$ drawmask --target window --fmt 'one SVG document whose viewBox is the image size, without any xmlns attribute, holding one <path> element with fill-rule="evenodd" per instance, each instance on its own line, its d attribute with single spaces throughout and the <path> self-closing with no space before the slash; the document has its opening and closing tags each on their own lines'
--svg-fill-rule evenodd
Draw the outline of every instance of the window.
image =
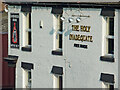
<svg viewBox="0 0 120 90">
<path fill-rule="evenodd" d="M 114 54 L 114 18 L 112 17 L 106 17 L 106 20 L 107 24 L 106 22 L 107 26 L 107 31 L 106 35 L 107 33 L 106 40 L 106 45 L 107 51 L 106 49 L 107 52 L 105 53 L 110 54 Z"/>
<path fill-rule="evenodd" d="M 57 89 L 62 90 L 63 86 L 63 67 L 55 66 L 53 66 L 51 72 L 53 75 L 53 88 L 59 88 Z"/>
<path fill-rule="evenodd" d="M 114 62 L 115 61 L 114 58 L 114 17 L 104 17 L 103 21 L 103 25 L 104 31 L 103 29 L 104 35 L 103 34 L 104 38 L 104 42 L 103 46 L 104 48 L 103 50 L 104 54 L 103 52 L 104 55 L 100 57 L 100 60 L 103 61 Z"/>
<path fill-rule="evenodd" d="M 31 88 L 32 84 L 32 72 L 31 72 L 33 68 L 34 70 L 34 64 L 25 62 L 21 62 L 21 66 L 23 70 L 23 88 Z"/>
<path fill-rule="evenodd" d="M 60 20 L 61 15 L 54 15 L 54 19 L 55 21 L 54 22 L 56 34 L 55 36 L 56 38 L 56 44 L 55 49 L 63 50 L 62 49 L 62 20 Z M 56 26 L 55 24 L 56 22 Z"/>
<path fill-rule="evenodd" d="M 24 73 L 23 71 L 24 75 L 23 78 L 24 76 L 23 80 L 24 78 L 23 83 L 23 88 L 31 88 L 31 82 L 32 84 L 31 77 L 31 70 L 24 69 Z"/>
<path fill-rule="evenodd" d="M 26 16 L 27 20 L 27 30 L 26 30 L 28 35 L 27 35 L 26 39 L 27 37 L 28 39 L 27 45 L 31 46 L 31 13 L 27 13 L 27 18 Z"/>
<path fill-rule="evenodd" d="M 62 37 L 63 39 L 62 32 L 63 31 L 62 28 L 63 23 L 61 19 L 60 19 L 62 16 L 63 15 L 55 14 L 53 16 L 53 27 L 55 31 L 54 36 L 54 52 L 53 50 L 52 54 L 61 55 L 62 55 L 62 46 L 63 42 Z"/>
<path fill-rule="evenodd" d="M 56 75 L 54 73 L 53 78 L 53 88 L 58 88 L 58 90 L 62 90 L 63 86 L 62 84 L 63 84 L 62 80 L 62 76 Z"/>
<path fill-rule="evenodd" d="M 23 20 L 24 18 L 23 23 L 24 31 L 23 29 L 24 35 L 23 33 L 24 36 L 22 37 L 24 37 L 23 41 L 23 45 L 22 50 L 25 51 L 31 51 L 31 13 L 24 12 L 23 15 Z"/>
<path fill-rule="evenodd" d="M 111 62 L 115 62 L 114 55 L 114 24 L 115 10 L 114 8 L 102 8 L 101 11 L 100 15 L 103 17 L 102 23 L 103 25 L 102 24 L 103 28 L 102 26 L 103 31 L 102 35 L 103 35 L 102 39 L 103 38 L 102 44 L 103 42 L 102 47 L 103 48 L 102 55 L 104 56 L 100 56 L 100 60 L 103 61 Z"/>
<path fill-rule="evenodd" d="M 58 23 L 57 28 L 57 32 L 58 30 L 57 37 L 56 36 L 57 39 L 57 48 L 56 49 L 62 50 L 62 20 L 60 20 L 61 15 L 56 15 L 57 21 L 57 25 Z"/>
<path fill-rule="evenodd" d="M 114 90 L 114 84 L 111 84 L 103 82 L 103 90 Z"/>
</svg>

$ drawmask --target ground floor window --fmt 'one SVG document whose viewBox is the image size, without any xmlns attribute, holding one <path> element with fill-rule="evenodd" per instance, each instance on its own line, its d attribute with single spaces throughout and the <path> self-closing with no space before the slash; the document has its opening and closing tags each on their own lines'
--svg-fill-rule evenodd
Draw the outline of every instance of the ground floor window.
<svg viewBox="0 0 120 90">
<path fill-rule="evenodd" d="M 62 90 L 63 86 L 63 77 L 58 75 L 53 75 L 53 88 L 57 88 L 58 90 Z"/>
<path fill-rule="evenodd" d="M 103 83 L 103 90 L 114 90 L 114 84 L 107 83 Z"/>
<path fill-rule="evenodd" d="M 23 88 L 31 88 L 32 86 L 32 69 L 34 69 L 34 64 L 33 63 L 21 62 L 21 66 L 23 70 Z"/>
<path fill-rule="evenodd" d="M 31 77 L 31 70 L 24 69 L 23 72 L 23 88 L 31 88 L 32 79 L 31 81 L 32 78 Z"/>
</svg>

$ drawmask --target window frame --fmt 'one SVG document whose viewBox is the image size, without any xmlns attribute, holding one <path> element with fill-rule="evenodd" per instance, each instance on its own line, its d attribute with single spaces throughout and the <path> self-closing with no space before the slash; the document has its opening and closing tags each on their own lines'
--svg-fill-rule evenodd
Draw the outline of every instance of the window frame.
<svg viewBox="0 0 120 90">
<path fill-rule="evenodd" d="M 31 14 L 33 13 L 29 12 L 24 12 L 22 13 L 23 17 L 22 19 L 24 19 L 23 22 L 24 25 L 22 26 L 24 27 L 23 30 L 23 40 L 22 51 L 31 51 L 32 45 L 32 37 L 31 24 Z"/>
<path fill-rule="evenodd" d="M 109 35 L 109 31 L 108 33 L 109 29 L 108 31 L 109 27 L 109 26 L 107 18 L 114 18 L 114 26 L 115 24 L 115 18 L 111 16 L 103 16 L 102 19 L 102 41 L 103 39 L 102 44 L 102 56 L 100 56 L 100 60 L 102 61 L 109 62 L 115 62 L 114 54 L 108 53 L 108 47 L 109 43 L 108 45 L 108 39 L 113 39 L 114 41 L 114 37 L 115 33 L 113 35 Z M 115 49 L 113 46 L 114 51 Z M 114 42 L 113 45 L 114 46 Z M 115 32 L 115 29 L 114 30 Z"/>
<path fill-rule="evenodd" d="M 56 14 L 54 15 L 54 19 L 56 19 L 55 22 L 57 25 L 55 26 L 55 32 L 56 32 L 55 38 L 56 37 L 56 42 L 55 42 L 56 43 L 56 47 L 55 47 L 56 51 L 57 49 L 62 49 L 62 45 L 60 45 L 60 39 L 62 39 L 62 38 L 60 38 L 60 35 L 62 35 L 62 32 L 63 30 L 62 30 L 62 20 L 60 19 L 62 17 L 62 15 Z M 62 36 L 61 37 L 62 37 Z M 62 43 L 62 42 L 61 42 Z"/>
<path fill-rule="evenodd" d="M 112 55 L 112 53 L 109 53 L 109 48 L 110 50 L 109 45 L 109 40 L 113 40 L 113 46 L 114 46 L 114 32 L 113 35 L 111 35 L 109 34 L 111 29 L 110 28 L 110 19 L 112 18 L 114 21 L 114 17 L 105 17 L 106 21 L 106 53 L 107 55 L 111 55 L 114 56 L 114 52 Z M 114 26 L 114 22 L 113 21 L 113 26 Z M 114 27 L 113 28 L 113 33 L 114 31 Z M 114 47 L 113 47 L 113 51 L 114 51 Z"/>
<path fill-rule="evenodd" d="M 31 88 L 32 84 L 32 71 L 27 69 L 23 69 L 23 88 Z M 30 71 L 31 75 L 31 78 L 29 80 L 29 76 L 28 76 Z"/>
<path fill-rule="evenodd" d="M 62 51 L 63 53 L 63 21 L 61 19 L 62 15 L 60 14 L 53 14 L 53 28 L 55 32 L 54 31 L 53 40 L 54 38 L 53 42 L 54 44 L 53 45 L 53 49 L 52 54 L 55 55 L 63 55 Z"/>
<path fill-rule="evenodd" d="M 53 74 L 53 88 L 57 88 L 58 90 L 62 90 L 63 88 L 63 76 L 61 75 Z"/>
<path fill-rule="evenodd" d="M 114 84 L 110 83 L 102 82 L 102 87 L 103 89 L 101 90 L 114 90 Z M 110 87 L 113 86 L 113 88 Z"/>
</svg>

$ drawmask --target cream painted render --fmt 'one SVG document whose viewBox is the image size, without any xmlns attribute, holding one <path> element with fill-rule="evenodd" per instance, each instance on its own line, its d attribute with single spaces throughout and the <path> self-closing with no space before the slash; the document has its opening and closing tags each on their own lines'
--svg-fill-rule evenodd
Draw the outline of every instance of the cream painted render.
<svg viewBox="0 0 120 90">
<path fill-rule="evenodd" d="M 23 28 L 24 26 L 22 22 L 23 20 L 23 15 L 21 11 L 21 7 L 19 6 L 9 6 L 8 19 L 8 27 L 9 39 L 8 41 L 9 43 L 8 47 L 9 51 L 8 55 L 15 55 L 19 56 L 16 66 L 16 88 L 24 88 L 23 83 L 22 83 L 24 79 L 23 75 L 23 71 L 21 67 L 21 62 L 27 62 L 32 63 L 34 64 L 34 68 L 32 71 L 32 88 L 53 88 L 53 74 L 51 74 L 51 70 L 53 65 L 63 67 L 63 88 L 102 88 L 103 86 L 101 81 L 100 80 L 100 74 L 103 73 L 107 73 L 114 74 L 115 78 L 115 82 L 114 87 L 118 89 L 118 64 L 119 52 L 118 48 L 119 44 L 118 43 L 120 39 L 118 39 L 119 37 L 119 27 L 120 27 L 119 23 L 120 11 L 117 9 L 115 9 L 114 35 L 114 41 L 115 45 L 114 49 L 115 53 L 114 54 L 115 62 L 113 63 L 100 61 L 100 56 L 104 55 L 104 49 L 105 51 L 104 42 L 105 31 L 104 28 L 104 23 L 103 16 L 100 15 L 101 11 L 101 9 L 91 8 L 63 8 L 63 17 L 64 15 L 65 19 L 63 22 L 63 56 L 52 55 L 51 53 L 54 48 L 54 40 L 53 36 L 55 32 L 54 33 L 53 26 L 53 15 L 51 12 L 52 8 L 50 7 L 42 7 L 32 6 L 31 20 L 32 20 L 31 26 L 32 38 L 32 52 L 26 52 L 21 50 L 21 48 L 24 44 L 23 42 L 24 38 L 24 33 Z M 19 40 L 20 38 L 20 48 L 16 49 L 10 48 L 10 14 L 13 13 L 19 13 L 20 26 L 19 31 L 20 35 Z M 72 34 L 78 34 L 91 35 L 93 38 L 93 42 L 83 42 L 79 41 L 69 40 L 69 36 L 70 32 Z M 72 29 L 72 25 L 80 25 L 91 26 L 91 28 L 90 32 L 79 32 L 71 31 Z M 75 22 L 76 17 L 73 17 L 73 22 L 69 23 L 68 20 L 73 15 L 78 15 L 80 14 L 85 15 L 89 15 L 90 17 L 85 18 L 81 17 L 81 21 L 78 23 Z M 88 45 L 88 49 L 74 47 L 74 43 L 82 44 L 84 45 Z M 43 21 L 43 27 L 42 30 L 39 26 L 40 21 Z"/>
</svg>

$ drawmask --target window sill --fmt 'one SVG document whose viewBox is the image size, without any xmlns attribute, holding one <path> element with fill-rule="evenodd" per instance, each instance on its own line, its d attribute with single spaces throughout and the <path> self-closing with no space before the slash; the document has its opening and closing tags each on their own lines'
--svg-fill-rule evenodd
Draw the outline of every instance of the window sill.
<svg viewBox="0 0 120 90">
<path fill-rule="evenodd" d="M 22 47 L 22 51 L 32 52 L 30 51 L 32 51 L 30 46 L 24 46 L 26 47 Z"/>
<path fill-rule="evenodd" d="M 52 53 L 52 55 L 58 55 L 62 56 L 63 54 L 62 50 L 53 50 Z"/>
<path fill-rule="evenodd" d="M 100 60 L 102 61 L 111 62 L 115 62 L 114 57 L 111 55 L 107 55 L 103 56 L 100 56 Z"/>
</svg>

